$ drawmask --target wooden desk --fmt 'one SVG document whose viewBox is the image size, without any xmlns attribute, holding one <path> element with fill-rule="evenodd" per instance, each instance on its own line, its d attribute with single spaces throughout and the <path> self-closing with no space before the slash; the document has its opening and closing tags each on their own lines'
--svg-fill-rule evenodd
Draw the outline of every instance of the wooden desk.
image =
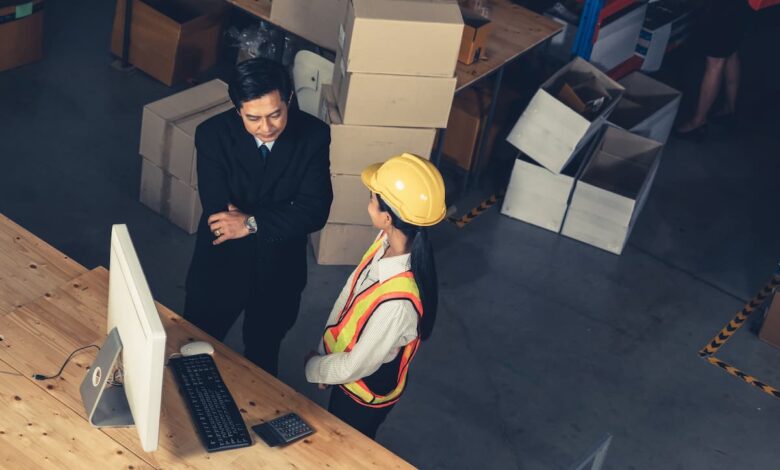
<svg viewBox="0 0 780 470">
<path fill-rule="evenodd" d="M 465 65 L 459 62 L 456 69 L 457 80 L 456 93 L 472 85 L 483 78 L 497 71 L 507 64 L 513 61 L 562 30 L 562 25 L 546 17 L 535 13 L 508 0 L 491 0 L 491 20 L 494 26 L 488 39 L 486 60 L 482 60 L 470 65 Z"/>
<path fill-rule="evenodd" d="M 87 368 L 95 357 L 95 350 L 87 350 L 74 357 L 58 380 L 36 381 L 30 377 L 36 373 L 52 374 L 72 350 L 88 344 L 101 344 L 105 338 L 108 285 L 108 270 L 97 268 L 63 283 L 0 318 L 0 414 L 4 417 L 0 426 L 0 441 L 10 445 L 0 447 L 0 463 L 18 463 L 17 468 L 79 468 L 94 463 L 95 468 L 132 468 L 309 468 L 413 468 L 409 464 L 339 420 L 303 396 L 161 305 L 157 304 L 167 335 L 166 356 L 178 351 L 181 345 L 194 340 L 206 340 L 215 346 L 214 358 L 249 427 L 289 411 L 296 411 L 318 431 L 304 440 L 284 448 L 270 448 L 257 438 L 251 447 L 212 454 L 206 453 L 199 440 L 185 404 L 168 368 L 164 375 L 159 447 L 155 453 L 143 452 L 135 428 L 93 428 L 89 423 L 79 395 L 79 386 Z"/>
<path fill-rule="evenodd" d="M 86 272 L 86 268 L 61 253 L 0 213 L 0 316 L 6 314 L 25 303 L 40 297 L 48 290 L 54 288 L 80 274 Z"/>
</svg>

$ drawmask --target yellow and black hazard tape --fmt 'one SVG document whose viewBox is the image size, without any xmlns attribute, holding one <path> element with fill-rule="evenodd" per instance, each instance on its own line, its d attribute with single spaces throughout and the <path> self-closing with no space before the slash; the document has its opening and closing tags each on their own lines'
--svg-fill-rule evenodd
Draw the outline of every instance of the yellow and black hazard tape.
<svg viewBox="0 0 780 470">
<path fill-rule="evenodd" d="M 704 358 L 709 362 L 721 368 L 731 375 L 740 379 L 751 385 L 756 387 L 768 394 L 777 398 L 780 398 L 780 390 L 768 385 L 738 369 L 713 356 Z"/>
<path fill-rule="evenodd" d="M 458 228 L 462 228 L 471 223 L 475 219 L 489 209 L 504 197 L 504 193 L 502 192 L 492 196 L 479 204 L 479 205 L 460 218 L 453 217 L 449 217 L 448 221 L 456 225 Z"/>
<path fill-rule="evenodd" d="M 726 343 L 729 339 L 744 323 L 754 310 L 762 304 L 766 298 L 780 283 L 780 274 L 776 273 L 763 289 L 761 289 L 755 297 L 747 303 L 737 314 L 698 354 L 702 357 L 710 356 L 716 353 L 718 349 Z"/>
<path fill-rule="evenodd" d="M 772 278 L 737 314 L 705 347 L 699 351 L 699 355 L 710 363 L 722 369 L 731 375 L 740 379 L 747 383 L 776 398 L 780 398 L 780 390 L 775 388 L 723 361 L 713 355 L 738 331 L 742 327 L 749 316 L 763 303 L 766 298 L 780 283 L 780 264 L 778 267 Z"/>
</svg>

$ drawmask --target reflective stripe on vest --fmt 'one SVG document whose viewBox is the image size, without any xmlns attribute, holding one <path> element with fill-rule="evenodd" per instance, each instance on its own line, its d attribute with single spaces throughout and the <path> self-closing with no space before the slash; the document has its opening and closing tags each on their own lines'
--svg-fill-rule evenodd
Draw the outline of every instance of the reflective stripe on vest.
<svg viewBox="0 0 780 470">
<path fill-rule="evenodd" d="M 381 246 L 385 237 L 383 233 L 369 248 L 355 272 L 349 296 L 336 324 L 325 328 L 323 343 L 327 353 L 348 352 L 355 346 L 364 327 L 378 306 L 389 300 L 409 300 L 418 314 L 418 318 L 422 316 L 422 306 L 417 285 L 411 271 L 403 272 L 381 283 L 375 283 L 357 296 L 355 293 L 358 281 Z M 373 407 L 385 407 L 391 405 L 397 401 L 405 388 L 409 365 L 420 345 L 418 337 L 400 350 L 401 357 L 396 386 L 388 395 L 379 395 L 371 391 L 363 380 L 340 386 L 349 396 L 362 405 Z"/>
</svg>

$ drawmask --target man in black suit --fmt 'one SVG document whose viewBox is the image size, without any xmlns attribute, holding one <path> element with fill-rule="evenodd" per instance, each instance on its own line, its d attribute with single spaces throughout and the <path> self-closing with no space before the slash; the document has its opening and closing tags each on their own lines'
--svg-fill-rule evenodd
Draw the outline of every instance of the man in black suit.
<svg viewBox="0 0 780 470">
<path fill-rule="evenodd" d="M 297 318 L 301 293 L 306 283 L 306 249 L 307 235 L 322 228 L 327 220 L 333 196 L 329 171 L 330 128 L 318 120 L 289 105 L 293 95 L 290 77 L 279 63 L 256 57 L 237 65 L 228 91 L 235 108 L 208 119 L 197 128 L 195 138 L 197 157 L 198 185 L 203 212 L 198 231 L 196 245 L 186 284 L 185 318 L 218 339 L 222 340 L 241 312 L 245 312 L 243 332 L 245 356 L 273 375 L 277 375 L 280 343 Z"/>
</svg>

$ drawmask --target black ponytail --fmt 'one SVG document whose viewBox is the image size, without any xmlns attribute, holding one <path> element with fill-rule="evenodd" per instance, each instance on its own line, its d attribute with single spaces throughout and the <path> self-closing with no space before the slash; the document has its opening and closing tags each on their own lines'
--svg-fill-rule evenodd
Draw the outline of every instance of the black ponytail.
<svg viewBox="0 0 780 470">
<path fill-rule="evenodd" d="M 438 282 L 433 249 L 428 237 L 426 228 L 407 223 L 400 219 L 385 201 L 384 202 L 378 193 L 376 196 L 382 211 L 387 212 L 391 215 L 392 225 L 399 230 L 412 242 L 411 251 L 411 269 L 420 292 L 420 296 L 423 307 L 423 315 L 418 325 L 418 331 L 422 340 L 427 340 L 431 335 L 436 317 L 438 301 Z"/>
</svg>

